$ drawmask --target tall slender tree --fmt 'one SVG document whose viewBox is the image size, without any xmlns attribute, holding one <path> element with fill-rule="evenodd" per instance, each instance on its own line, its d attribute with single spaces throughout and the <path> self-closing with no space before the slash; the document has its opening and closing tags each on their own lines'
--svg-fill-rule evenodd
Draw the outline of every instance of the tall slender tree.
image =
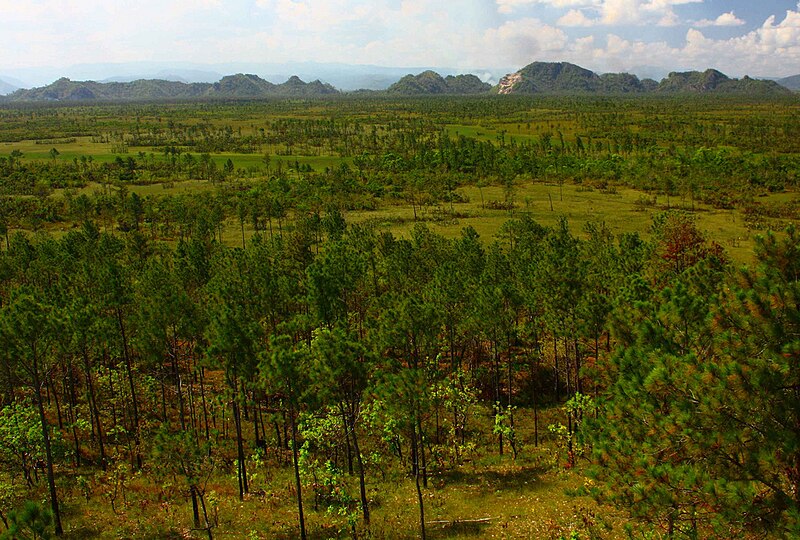
<svg viewBox="0 0 800 540">
<path fill-rule="evenodd" d="M 45 391 L 47 386 L 51 384 L 56 363 L 57 337 L 60 333 L 60 318 L 53 306 L 43 302 L 30 291 L 22 289 L 15 293 L 10 304 L 4 306 L 0 312 L 0 338 L 4 348 L 3 362 L 13 362 L 13 369 L 20 374 L 22 381 L 32 389 L 35 402 L 38 409 L 46 460 L 46 468 L 50 502 L 55 528 L 56 535 L 61 536 L 63 532 L 59 502 L 55 481 L 54 462 L 51 441 L 50 425 L 45 408 Z"/>
</svg>

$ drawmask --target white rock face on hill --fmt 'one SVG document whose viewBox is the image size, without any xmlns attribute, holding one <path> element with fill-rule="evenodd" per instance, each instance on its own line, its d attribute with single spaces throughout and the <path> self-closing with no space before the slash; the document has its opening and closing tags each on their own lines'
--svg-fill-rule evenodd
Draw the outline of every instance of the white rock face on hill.
<svg viewBox="0 0 800 540">
<path fill-rule="evenodd" d="M 514 86 L 522 80 L 522 74 L 518 72 L 516 73 L 510 74 L 503 77 L 500 81 L 498 87 L 498 93 L 502 95 L 509 94 L 512 92 Z"/>
</svg>

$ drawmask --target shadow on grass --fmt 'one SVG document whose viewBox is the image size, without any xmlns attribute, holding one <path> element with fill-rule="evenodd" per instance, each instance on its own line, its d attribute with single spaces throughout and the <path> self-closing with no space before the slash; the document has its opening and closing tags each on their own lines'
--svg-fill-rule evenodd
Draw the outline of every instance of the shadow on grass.
<svg viewBox="0 0 800 540">
<path fill-rule="evenodd" d="M 85 540 L 97 538 L 108 532 L 100 528 L 84 526 L 66 530 L 64 536 L 65 540 Z M 148 531 L 145 537 L 161 540 L 181 540 L 186 537 L 180 531 L 174 530 L 162 530 L 158 531 Z M 118 536 L 125 539 L 128 536 Z"/>
<path fill-rule="evenodd" d="M 492 491 L 501 490 L 505 491 L 514 490 L 539 490 L 547 487 L 549 482 L 543 481 L 542 476 L 548 469 L 541 466 L 521 466 L 503 470 L 471 471 L 458 470 L 447 473 L 443 477 L 448 484 L 478 487 L 485 491 Z"/>
<path fill-rule="evenodd" d="M 475 537 L 480 537 L 484 535 L 486 527 L 490 525 L 490 522 L 480 523 L 453 522 L 453 523 L 438 525 L 428 525 L 426 532 L 428 537 L 433 538 L 452 538 Z"/>
<path fill-rule="evenodd" d="M 67 529 L 64 536 L 66 539 L 73 540 L 93 539 L 99 537 L 102 531 L 98 528 L 86 526 L 82 526 L 72 529 Z"/>
</svg>

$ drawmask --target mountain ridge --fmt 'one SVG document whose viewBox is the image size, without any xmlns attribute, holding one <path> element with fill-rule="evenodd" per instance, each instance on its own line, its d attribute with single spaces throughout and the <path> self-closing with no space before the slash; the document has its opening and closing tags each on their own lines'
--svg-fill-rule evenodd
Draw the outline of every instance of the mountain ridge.
<svg viewBox="0 0 800 540">
<path fill-rule="evenodd" d="M 18 67 L 0 68 L 0 78 L 18 88 L 29 88 L 45 86 L 62 77 L 67 77 L 75 81 L 128 82 L 140 79 L 161 79 L 213 83 L 218 81 L 225 75 L 240 73 L 254 73 L 269 81 L 285 81 L 293 74 L 308 82 L 318 78 L 332 85 L 341 91 L 353 91 L 363 89 L 384 90 L 408 73 L 417 73 L 427 70 L 435 70 L 443 76 L 471 72 L 483 80 L 491 79 L 495 83 L 501 76 L 516 68 L 508 65 L 491 68 L 476 66 L 468 70 L 453 67 L 420 65 L 392 66 L 322 62 L 233 62 L 211 63 L 176 61 L 141 61 L 131 62 L 77 64 L 60 66 Z"/>
<path fill-rule="evenodd" d="M 391 94 L 412 95 L 438 94 L 461 95 L 485 93 L 491 90 L 492 86 L 482 81 L 476 76 L 472 74 L 450 75 L 443 77 L 438 73 L 432 70 L 427 70 L 417 75 L 410 74 L 403 77 L 398 81 L 387 88 L 386 92 Z"/>
<path fill-rule="evenodd" d="M 610 73 L 599 75 L 589 70 L 568 62 L 534 62 L 514 73 L 504 76 L 493 91 L 499 94 L 549 94 L 558 93 L 583 94 L 667 93 L 703 94 L 707 93 L 770 96 L 790 95 L 791 91 L 773 81 L 757 80 L 746 76 L 741 79 L 733 79 L 717 70 L 672 72 L 660 82 L 649 79 L 640 79 L 635 75 L 624 73 Z"/>
<path fill-rule="evenodd" d="M 216 83 L 205 83 L 201 82 L 189 83 L 159 79 L 140 79 L 128 82 L 116 82 L 76 81 L 63 77 L 46 86 L 29 89 L 20 89 L 6 96 L 3 100 L 13 102 L 36 101 L 116 101 L 215 98 L 243 99 L 276 96 L 287 97 L 306 97 L 318 95 L 328 95 L 340 93 L 334 87 L 318 80 L 307 83 L 296 76 L 291 76 L 285 83 L 275 84 L 265 80 L 256 75 L 240 73 L 223 77 Z"/>
<path fill-rule="evenodd" d="M 791 90 L 796 91 L 800 91 L 800 74 L 792 76 L 783 78 L 776 80 L 777 83 Z"/>
<path fill-rule="evenodd" d="M 553 94 L 600 95 L 636 94 L 717 94 L 774 97 L 792 95 L 793 91 L 775 81 L 755 79 L 745 76 L 741 79 L 731 78 L 717 70 L 671 72 L 659 82 L 627 73 L 611 73 L 599 74 L 577 65 L 566 62 L 535 62 L 503 77 L 494 87 L 472 74 L 448 75 L 444 77 L 435 71 L 428 69 L 416 75 L 407 74 L 383 91 L 368 93 L 411 96 L 440 95 L 518 94 L 525 95 Z M 255 99 L 273 97 L 305 97 L 337 95 L 343 93 L 331 85 L 317 79 L 307 83 L 294 74 L 283 83 L 275 84 L 253 74 L 238 73 L 221 77 L 217 82 L 188 82 L 177 80 L 151 79 L 139 79 L 132 81 L 76 81 L 63 77 L 48 85 L 27 90 L 19 89 L 10 94 L 0 98 L 4 102 L 43 101 L 114 101 L 192 99 Z M 800 76 L 788 78 L 788 85 L 795 81 L 800 86 Z"/>
</svg>

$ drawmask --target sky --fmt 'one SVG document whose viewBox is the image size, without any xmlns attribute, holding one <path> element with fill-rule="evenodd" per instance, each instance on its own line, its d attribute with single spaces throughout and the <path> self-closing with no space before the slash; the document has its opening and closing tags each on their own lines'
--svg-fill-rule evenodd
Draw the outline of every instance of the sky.
<svg viewBox="0 0 800 540">
<path fill-rule="evenodd" d="M 188 62 L 205 64 L 306 62 L 363 64 L 398 67 L 446 67 L 472 71 L 482 68 L 518 69 L 534 61 L 569 61 L 599 72 L 630 72 L 639 74 L 662 71 L 715 68 L 731 76 L 786 76 L 800 74 L 800 2 L 775 0 L 259 0 L 138 0 L 134 3 L 116 0 L 0 0 L 0 76 L 4 70 L 82 64 L 138 62 Z"/>
</svg>

